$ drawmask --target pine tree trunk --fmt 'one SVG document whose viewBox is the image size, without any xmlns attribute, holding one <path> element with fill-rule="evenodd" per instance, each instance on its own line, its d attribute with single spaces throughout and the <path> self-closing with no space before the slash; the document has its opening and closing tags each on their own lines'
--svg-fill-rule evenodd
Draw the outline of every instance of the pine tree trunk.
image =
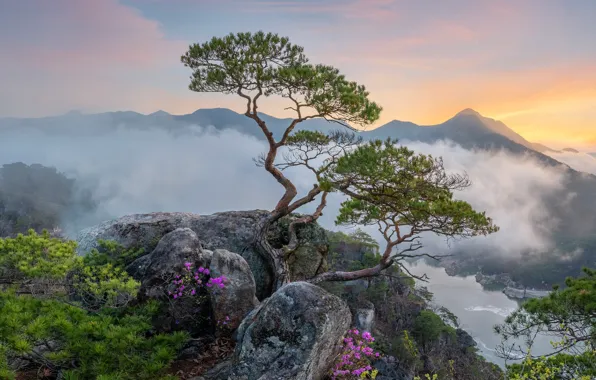
<svg viewBox="0 0 596 380">
<path fill-rule="evenodd" d="M 273 292 L 290 282 L 290 272 L 289 265 L 284 256 L 283 250 L 275 248 L 270 244 L 267 238 L 269 230 L 274 222 L 272 217 L 268 217 L 259 223 L 257 226 L 254 243 L 255 248 L 257 252 L 264 256 L 268 262 L 273 272 Z"/>
</svg>

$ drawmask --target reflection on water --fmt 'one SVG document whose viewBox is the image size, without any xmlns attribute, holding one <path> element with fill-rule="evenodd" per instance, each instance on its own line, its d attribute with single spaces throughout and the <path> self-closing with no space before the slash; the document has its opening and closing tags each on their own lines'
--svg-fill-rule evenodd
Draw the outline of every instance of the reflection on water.
<svg viewBox="0 0 596 380">
<path fill-rule="evenodd" d="M 460 277 L 452 277 L 447 275 L 443 268 L 432 267 L 422 261 L 418 261 L 407 265 L 408 269 L 414 274 L 419 275 L 426 273 L 430 279 L 428 283 L 417 282 L 422 286 L 426 286 L 428 290 L 434 294 L 434 301 L 439 305 L 446 307 L 459 318 L 460 327 L 468 332 L 478 344 L 478 348 L 486 359 L 502 366 L 505 361 L 497 356 L 495 349 L 500 342 L 499 336 L 494 333 L 493 326 L 502 323 L 506 317 L 518 308 L 518 303 L 508 298 L 500 291 L 491 291 L 483 290 L 481 285 L 476 282 L 474 276 Z M 550 352 L 552 348 L 549 342 L 549 338 L 543 336 L 536 339 L 535 345 L 532 350 L 533 354 L 544 354 Z"/>
</svg>

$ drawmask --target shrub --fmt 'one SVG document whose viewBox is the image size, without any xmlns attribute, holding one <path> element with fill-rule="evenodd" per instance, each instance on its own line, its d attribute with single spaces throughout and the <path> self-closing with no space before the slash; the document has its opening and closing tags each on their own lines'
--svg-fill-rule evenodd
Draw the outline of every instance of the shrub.
<svg viewBox="0 0 596 380">
<path fill-rule="evenodd" d="M 11 367 L 37 366 L 54 375 L 60 373 L 63 379 L 159 379 L 188 337 L 186 333 L 156 334 L 150 322 L 160 308 L 152 302 L 130 308 L 129 301 L 134 299 L 140 285 L 124 271 L 123 266 L 139 255 L 141 251 L 131 251 L 111 242 L 100 243 L 101 252 L 96 249 L 84 258 L 76 255 L 76 243 L 53 238 L 45 231 L 39 235 L 32 230 L 26 235 L 19 235 L 15 238 L 0 239 L 0 283 L 7 284 L 0 292 L 0 378 L 14 378 Z"/>
<path fill-rule="evenodd" d="M 413 330 L 413 334 L 418 343 L 424 346 L 429 344 L 438 340 L 442 333 L 445 332 L 455 335 L 455 330 L 451 327 L 446 325 L 439 315 L 429 310 L 422 310 L 414 322 Z"/>
<path fill-rule="evenodd" d="M 3 311 L 0 317 L 0 345 L 3 349 L 4 357 L 0 359 L 0 364 L 8 358 L 19 359 L 50 369 L 54 373 L 65 370 L 76 378 L 93 378 L 101 374 L 120 379 L 155 379 L 170 363 L 175 357 L 178 350 L 186 340 L 186 334 L 180 333 L 151 335 L 151 315 L 156 310 L 154 305 L 148 304 L 141 308 L 129 309 L 123 312 L 91 314 L 83 309 L 53 300 L 41 300 L 29 295 L 17 295 L 11 292 L 1 292 L 0 297 L 0 307 Z"/>
</svg>

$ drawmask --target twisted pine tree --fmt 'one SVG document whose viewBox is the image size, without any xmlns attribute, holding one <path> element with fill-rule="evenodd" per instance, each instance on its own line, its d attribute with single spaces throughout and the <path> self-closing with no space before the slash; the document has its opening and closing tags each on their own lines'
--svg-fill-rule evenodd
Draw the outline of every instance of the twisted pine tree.
<svg viewBox="0 0 596 380">
<path fill-rule="evenodd" d="M 265 255 L 274 271 L 276 289 L 290 281 L 288 260 L 298 247 L 297 230 L 298 226 L 314 222 L 322 215 L 329 192 L 341 192 L 349 197 L 343 202 L 337 224 L 376 224 L 386 240 L 386 247 L 377 266 L 353 272 L 332 272 L 320 274 L 309 281 L 342 281 L 377 275 L 407 257 L 413 257 L 421 247 L 419 234 L 431 232 L 449 237 L 484 235 L 494 232 L 498 229 L 485 214 L 476 211 L 466 202 L 454 200 L 452 192 L 470 185 L 466 176 L 446 174 L 441 160 L 430 156 L 418 155 L 404 147 L 395 147 L 395 141 L 375 141 L 364 143 L 356 134 L 343 131 L 328 134 L 304 130 L 293 133 L 297 125 L 307 120 L 319 118 L 348 127 L 370 125 L 379 119 L 382 108 L 370 99 L 365 87 L 347 79 L 334 67 L 309 62 L 302 47 L 291 44 L 288 38 L 267 32 L 231 34 L 192 46 L 180 59 L 192 72 L 189 89 L 196 92 L 212 92 L 236 95 L 245 101 L 245 116 L 253 120 L 268 142 L 268 151 L 256 161 L 283 186 L 284 192 L 273 210 L 258 224 L 254 244 L 256 249 Z M 259 115 L 259 101 L 271 95 L 284 98 L 295 115 L 277 141 L 269 126 Z M 296 219 L 289 224 L 289 243 L 280 249 L 273 248 L 266 237 L 271 226 L 280 219 L 307 204 L 319 200 L 315 212 Z M 316 181 L 311 190 L 299 197 L 295 184 L 283 173 L 286 168 L 301 166 L 311 171 Z M 275 162 L 283 147 L 282 162 Z M 324 164 L 316 165 L 322 159 Z"/>
</svg>

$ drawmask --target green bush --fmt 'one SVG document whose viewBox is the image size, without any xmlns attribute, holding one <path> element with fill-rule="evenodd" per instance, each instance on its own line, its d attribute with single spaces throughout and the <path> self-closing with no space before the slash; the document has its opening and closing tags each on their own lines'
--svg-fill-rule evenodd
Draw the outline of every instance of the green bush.
<svg viewBox="0 0 596 380">
<path fill-rule="evenodd" d="M 4 311 L 0 317 L 0 341 L 8 357 L 25 359 L 54 370 L 70 369 L 70 373 L 83 379 L 92 378 L 100 374 L 112 376 L 121 379 L 154 379 L 166 368 L 175 357 L 177 351 L 186 340 L 186 335 L 179 332 L 167 335 L 161 334 L 151 336 L 151 316 L 155 309 L 150 305 L 140 308 L 112 314 L 107 312 L 92 314 L 80 308 L 52 300 L 41 300 L 28 295 L 16 295 L 10 292 L 1 292 L 0 297 L 0 308 Z"/>
<path fill-rule="evenodd" d="M 63 279 L 69 271 L 82 263 L 82 259 L 76 255 L 76 243 L 71 241 L 65 242 L 59 239 L 50 237 L 48 232 L 44 231 L 41 235 L 36 234 L 33 230 L 29 230 L 27 235 L 20 234 L 15 238 L 0 239 L 0 278 L 20 279 L 24 278 L 49 279 Z"/>
<path fill-rule="evenodd" d="M 422 345 L 427 345 L 438 340 L 443 333 L 447 333 L 451 336 L 455 337 L 455 329 L 445 324 L 439 315 L 429 310 L 422 310 L 414 322 L 413 329 L 413 334 L 418 343 Z"/>
<path fill-rule="evenodd" d="M 504 347 L 510 346 L 509 340 L 522 337 L 531 345 L 522 351 L 527 359 L 521 364 L 515 364 L 508 367 L 508 374 L 511 379 L 555 379 L 559 380 L 576 379 L 594 379 L 596 374 L 596 270 L 584 268 L 582 276 L 566 278 L 565 288 L 555 287 L 547 297 L 529 300 L 523 303 L 519 309 L 507 317 L 504 324 L 495 326 L 495 331 L 504 339 L 500 349 L 506 358 L 510 354 Z M 552 337 L 553 355 L 537 358 L 530 355 L 531 347 L 534 337 L 540 333 Z"/>
<path fill-rule="evenodd" d="M 95 250 L 85 257 L 76 256 L 76 243 L 50 237 L 46 231 L 40 235 L 31 230 L 28 235 L 19 235 L 15 238 L 0 239 L 0 283 L 6 284 L 0 292 L 0 378 L 15 378 L 9 367 L 9 362 L 44 368 L 60 374 L 65 379 L 155 379 L 160 377 L 176 356 L 177 352 L 188 338 L 186 333 L 157 334 L 152 330 L 151 320 L 158 310 L 158 304 L 148 303 L 132 307 L 128 303 L 133 300 L 140 285 L 125 272 L 123 266 L 139 255 L 140 251 L 126 250 L 114 243 L 102 242 L 99 250 Z"/>
</svg>

